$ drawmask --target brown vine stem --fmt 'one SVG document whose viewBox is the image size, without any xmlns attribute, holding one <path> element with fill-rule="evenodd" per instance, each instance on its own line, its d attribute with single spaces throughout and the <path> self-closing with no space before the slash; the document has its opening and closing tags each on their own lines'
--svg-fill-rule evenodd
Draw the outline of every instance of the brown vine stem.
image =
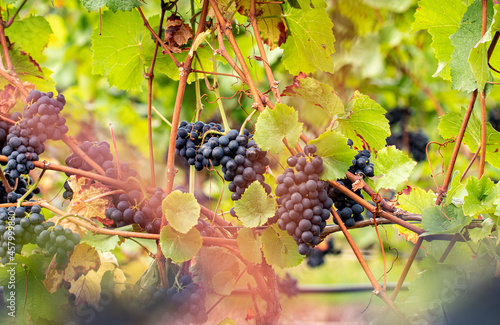
<svg viewBox="0 0 500 325">
<path fill-rule="evenodd" d="M 400 290 L 409 271 L 421 245 L 423 241 L 423 237 L 419 237 L 404 268 L 402 273 L 393 292 L 391 296 L 392 301 L 395 301 Z"/>
<path fill-rule="evenodd" d="M 182 67 L 174 109 L 172 120 L 172 125 L 170 134 L 166 173 L 167 177 L 166 184 L 166 195 L 168 195 L 172 192 L 174 179 L 176 171 L 174 166 L 175 158 L 175 144 L 183 98 L 185 92 L 187 81 L 194 56 L 188 55 Z M 165 266 L 165 258 L 158 242 L 158 248 L 156 257 L 159 268 L 160 278 L 164 286 L 168 284 L 168 275 Z M 208 12 L 208 0 L 204 0 L 203 3 L 202 10 L 197 30 L 194 39 L 205 29 L 207 12 Z M 167 221 L 164 214 L 161 219 L 161 230 L 167 223 Z"/>
<path fill-rule="evenodd" d="M 397 208 L 389 203 L 386 199 L 381 199 L 383 200 L 379 203 L 384 210 L 391 212 L 396 212 Z M 371 198 L 376 193 L 370 186 L 363 182 L 363 189 Z M 350 172 L 347 172 L 346 175 L 349 180 L 354 183 L 358 180 L 358 177 Z"/>
<path fill-rule="evenodd" d="M 2 169 L 0 167 L 0 177 L 5 188 L 5 191 L 8 193 L 12 192 L 12 189 L 5 176 Z"/>
<path fill-rule="evenodd" d="M 403 319 L 404 317 L 394 304 L 394 302 L 388 297 L 386 293 L 377 281 L 367 264 L 362 255 L 341 219 L 335 210 L 336 209 L 332 209 L 333 216 L 340 227 L 342 231 L 353 251 L 374 289 L 374 294 L 381 298 L 393 311 L 397 315 Z"/>
<path fill-rule="evenodd" d="M 6 79 L 6 80 L 17 88 L 23 95 L 23 96 L 27 97 L 29 93 L 28 92 L 25 88 L 21 81 L 19 80 L 17 76 L 12 76 L 2 69 L 0 69 L 0 76 L 1 76 Z"/>
<path fill-rule="evenodd" d="M 481 149 L 481 147 L 479 146 L 474 155 L 471 159 L 471 160 L 465 170 L 460 180 L 460 182 L 462 182 L 466 175 L 469 170 L 473 164 L 479 153 Z"/>
<path fill-rule="evenodd" d="M 77 218 L 71 217 L 67 217 L 70 221 L 92 232 L 98 234 L 111 235 L 111 236 L 115 235 L 126 238 L 141 238 L 146 239 L 159 240 L 160 236 L 159 234 L 141 233 L 137 232 L 123 231 L 108 229 L 97 227 Z M 210 246 L 237 246 L 236 240 L 232 239 L 209 237 L 203 237 L 203 245 Z M 40 201 L 36 202 L 41 206 L 50 210 L 59 215 L 64 217 L 66 215 L 65 212 L 51 205 L 45 201 Z"/>
<path fill-rule="evenodd" d="M 139 12 L 143 20 L 144 24 L 144 25 L 151 33 L 156 39 L 157 41 L 160 45 L 170 57 L 176 65 L 178 67 L 182 67 L 183 65 L 184 64 L 178 62 L 178 61 L 167 46 L 155 32 L 149 24 L 149 23 L 144 15 L 143 11 L 142 11 L 141 7 L 136 7 Z"/>
<path fill-rule="evenodd" d="M 355 201 L 373 214 L 378 215 L 395 223 L 401 226 L 418 234 L 424 233 L 424 229 L 415 226 L 385 211 L 381 210 L 377 210 L 377 208 L 373 206 L 362 198 L 344 186 L 340 185 L 337 181 L 330 180 L 328 183 Z"/>
<path fill-rule="evenodd" d="M 469 120 L 479 91 L 475 90 L 472 95 L 468 106 L 457 138 L 455 144 L 450 161 L 442 186 L 438 189 L 438 195 L 435 202 L 436 205 L 440 205 L 442 201 L 443 197 L 446 193 L 448 189 L 449 183 L 451 180 L 452 173 L 460 148 L 467 126 Z"/>
<path fill-rule="evenodd" d="M 447 247 L 443 253 L 440 259 L 439 260 L 440 263 L 443 263 L 451 251 L 457 241 L 459 235 L 455 235 L 449 243 Z"/>
<path fill-rule="evenodd" d="M 481 178 L 484 173 L 485 164 L 486 148 L 487 127 L 486 122 L 486 115 L 485 96 L 485 92 L 484 87 L 480 94 L 481 118 L 481 142 L 480 161 L 478 174 L 478 178 Z M 485 34 L 487 29 L 487 0 L 482 0 L 482 38 Z"/>
<path fill-rule="evenodd" d="M 230 65 L 240 77 L 241 78 L 243 82 L 247 83 L 246 79 L 247 79 L 244 73 L 232 58 L 227 51 L 224 44 L 223 35 L 220 25 L 217 25 L 217 37 L 219 45 L 219 50 L 218 48 L 217 53 L 223 57 Z"/>
<path fill-rule="evenodd" d="M 159 45 L 158 39 L 155 43 L 155 48 L 150 68 L 146 75 L 148 82 L 148 137 L 149 151 L 151 186 L 156 187 L 155 173 L 154 158 L 153 150 L 152 133 L 152 94 L 154 75 L 154 69 L 158 51 Z M 162 0 L 161 3 L 161 11 L 160 22 L 158 30 L 158 35 L 161 35 L 162 27 L 165 14 L 166 10 L 164 1 Z"/>
<path fill-rule="evenodd" d="M 63 135 L 62 137 L 62 141 L 71 148 L 72 151 L 74 152 L 84 160 L 96 170 L 99 174 L 104 175 L 105 175 L 105 172 L 100 165 L 99 165 L 94 161 L 74 143 L 72 139 L 70 139 L 67 135 Z"/>
<path fill-rule="evenodd" d="M 267 57 L 261 36 L 256 18 L 256 0 L 251 0 L 251 5 L 249 19 L 252 25 L 254 32 L 255 39 L 258 46 L 261 57 L 263 61 L 264 68 L 269 82 L 269 85 L 275 98 L 277 103 L 281 103 L 281 99 L 278 87 L 278 83 L 275 79 Z"/>
<path fill-rule="evenodd" d="M 209 0 L 216 17 L 217 21 L 220 26 L 226 37 L 230 43 L 244 73 L 247 78 L 246 82 L 250 89 L 255 102 L 259 111 L 264 110 L 264 106 L 259 92 L 256 87 L 251 77 L 251 74 L 246 63 L 244 58 L 234 37 L 232 33 L 232 28 L 229 22 L 229 26 L 221 13 L 216 0 Z"/>
<path fill-rule="evenodd" d="M 383 290 L 386 291 L 387 275 L 387 267 L 386 262 L 385 251 L 383 243 L 379 233 L 375 214 L 372 219 L 373 219 L 374 225 L 379 242 L 381 249 L 382 256 L 384 268 L 384 272 L 383 276 L 384 280 L 383 285 Z"/>
<path fill-rule="evenodd" d="M 26 4 L 27 0 L 24 0 L 17 9 L 13 15 L 5 24 L 5 28 L 7 28 L 11 26 L 15 19 L 18 14 L 25 4 Z"/>
<path fill-rule="evenodd" d="M 0 15 L 0 41 L 5 58 L 5 66 L 8 71 L 12 72 L 13 67 L 11 59 L 9 54 L 8 47 L 6 41 L 6 37 L 4 29 L 4 22 Z"/>
</svg>

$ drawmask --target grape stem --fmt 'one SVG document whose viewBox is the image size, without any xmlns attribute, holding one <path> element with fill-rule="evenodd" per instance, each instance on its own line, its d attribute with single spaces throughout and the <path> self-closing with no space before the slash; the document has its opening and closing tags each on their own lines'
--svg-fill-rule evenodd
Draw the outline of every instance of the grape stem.
<svg viewBox="0 0 500 325">
<path fill-rule="evenodd" d="M 248 116 L 243 123 L 240 129 L 239 135 L 240 133 L 240 135 L 244 134 L 245 127 L 247 123 L 251 120 L 253 116 L 257 111 L 255 110 L 253 110 Z"/>
<path fill-rule="evenodd" d="M 38 185 L 46 170 L 45 168 L 44 168 L 41 173 L 37 180 L 26 192 L 17 202 L 17 207 L 20 207 L 22 202 L 26 199 L 27 196 L 36 189 Z M 43 161 L 44 164 L 47 164 L 45 163 L 47 162 Z"/>
<path fill-rule="evenodd" d="M 215 73 L 213 76 L 214 81 L 213 90 L 216 96 L 218 106 L 223 123 L 223 124 L 226 131 L 227 133 L 230 129 L 229 123 L 228 123 L 224 108 L 220 94 L 218 79 L 217 75 Z M 217 59 L 216 61 L 215 56 L 214 54 L 213 61 L 213 71 L 217 73 Z"/>
<path fill-rule="evenodd" d="M 117 173 L 118 179 L 122 179 L 122 176 L 121 165 L 118 153 L 116 142 L 113 130 L 112 125 L 113 124 L 109 123 L 110 132 L 114 149 L 116 159 L 117 163 Z M 154 185 L 153 186 L 154 188 Z"/>
<path fill-rule="evenodd" d="M 71 217 L 77 218 L 85 221 L 91 224 L 96 227 L 98 227 L 98 225 L 96 223 L 89 219 L 84 217 L 77 214 L 66 214 L 57 220 L 56 225 L 60 225 L 58 224 L 63 220 L 68 218 Z"/>
<path fill-rule="evenodd" d="M 0 177 L 5 188 L 5 190 L 7 194 L 13 191 L 5 176 L 2 169 L 0 167 Z"/>
<path fill-rule="evenodd" d="M 392 301 L 395 301 L 400 290 L 408 273 L 417 254 L 420 248 L 423 241 L 424 237 L 419 237 L 414 247 L 401 275 L 391 296 Z"/>
<path fill-rule="evenodd" d="M 74 153 L 75 153 L 88 163 L 94 169 L 101 175 L 105 175 L 105 171 L 94 161 L 81 149 L 66 135 L 62 135 L 62 141 L 72 149 Z"/>
<path fill-rule="evenodd" d="M 151 106 L 151 109 L 165 122 L 168 126 L 172 127 L 172 126 L 171 122 L 167 119 L 153 106 Z"/>
</svg>

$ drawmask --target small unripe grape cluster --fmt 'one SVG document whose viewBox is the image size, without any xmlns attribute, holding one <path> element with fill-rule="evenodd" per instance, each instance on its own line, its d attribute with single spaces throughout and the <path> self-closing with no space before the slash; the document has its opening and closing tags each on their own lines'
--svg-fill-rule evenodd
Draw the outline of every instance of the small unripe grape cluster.
<svg viewBox="0 0 500 325">
<path fill-rule="evenodd" d="M 278 225 L 280 229 L 285 230 L 292 236 L 299 246 L 298 249 L 300 254 L 305 255 L 310 252 L 310 246 L 314 246 L 318 244 L 320 235 L 326 225 L 326 221 L 330 216 L 330 212 L 333 202 L 328 196 L 326 190 L 327 184 L 323 181 L 319 180 L 319 175 L 323 170 L 323 161 L 321 157 L 314 155 L 317 149 L 315 145 L 309 145 L 304 148 L 304 152 L 288 158 L 287 162 L 290 168 L 285 169 L 284 173 L 277 177 L 277 185 L 275 193 L 278 197 L 278 203 L 280 206 L 277 212 L 279 218 Z"/>
<path fill-rule="evenodd" d="M 72 252 L 75 246 L 79 244 L 81 239 L 80 235 L 68 228 L 64 228 L 60 225 L 55 225 L 51 222 L 47 222 L 35 229 L 36 239 L 36 243 L 39 247 L 44 249 L 51 255 L 56 254 L 56 262 L 60 267 L 66 265 L 68 262 L 68 252 Z"/>
</svg>

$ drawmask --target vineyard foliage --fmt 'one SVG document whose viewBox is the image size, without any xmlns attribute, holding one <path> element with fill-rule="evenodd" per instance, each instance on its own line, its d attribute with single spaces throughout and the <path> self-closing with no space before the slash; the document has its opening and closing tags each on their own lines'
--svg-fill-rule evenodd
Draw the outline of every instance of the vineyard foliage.
<svg viewBox="0 0 500 325">
<path fill-rule="evenodd" d="M 0 143 L 1 147 L 0 226 L 0 284 L 3 288 L 0 321 L 18 324 L 95 323 L 198 324 L 279 324 L 304 318 L 291 296 L 300 291 L 287 271 L 299 277 L 299 282 L 326 284 L 335 273 L 335 283 L 369 281 L 383 308 L 358 316 L 357 320 L 379 323 L 458 323 L 492 319 L 498 310 L 479 313 L 476 301 L 498 301 L 500 269 L 500 110 L 497 106 L 500 59 L 500 4 L 492 0 L 402 1 L 353 0 L 267 1 L 243 0 L 114 1 L 110 0 L 54 1 L 8 0 L 0 4 Z M 352 249 L 358 264 L 346 266 L 337 247 L 340 242 L 343 253 Z M 361 252 L 368 246 L 379 262 L 366 261 Z M 242 290 L 248 294 L 237 312 L 231 312 Z M 408 292 L 396 299 L 404 281 L 409 282 Z M 307 316 L 307 321 L 319 322 L 319 312 Z M 388 279 L 400 282 L 391 290 L 387 285 Z M 305 265 L 324 269 L 321 274 Z M 367 295 L 360 304 L 370 303 Z"/>
</svg>

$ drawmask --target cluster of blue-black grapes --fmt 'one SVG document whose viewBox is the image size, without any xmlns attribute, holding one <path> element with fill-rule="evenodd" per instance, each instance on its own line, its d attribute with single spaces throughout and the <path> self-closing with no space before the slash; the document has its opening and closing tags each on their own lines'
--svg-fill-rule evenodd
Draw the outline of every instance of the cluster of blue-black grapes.
<svg viewBox="0 0 500 325">
<path fill-rule="evenodd" d="M 147 233 L 159 233 L 161 226 L 162 209 L 161 204 L 165 196 L 165 192 L 160 188 L 156 188 L 154 194 L 150 198 L 145 198 L 141 192 L 137 190 L 133 190 L 128 193 L 125 193 L 114 197 L 114 207 L 108 208 L 105 213 L 105 216 L 109 219 L 113 221 L 116 227 L 121 227 L 132 224 L 139 224 Z"/>
<path fill-rule="evenodd" d="M 246 189 L 254 181 L 259 181 L 265 189 L 268 194 L 272 193 L 269 185 L 265 183 L 264 175 L 269 164 L 269 160 L 266 156 L 267 152 L 260 149 L 252 138 L 248 130 L 244 130 L 243 134 L 239 134 L 239 131 L 235 129 L 231 130 L 224 134 L 224 129 L 218 124 L 212 123 L 206 124 L 200 121 L 193 124 L 183 120 L 178 130 L 176 140 L 176 153 L 185 158 L 190 165 L 194 165 L 196 170 L 200 171 L 204 168 L 212 168 L 218 166 L 222 166 L 222 171 L 224 174 L 224 179 L 229 182 L 228 188 L 232 193 L 231 197 L 233 201 L 239 200 Z M 211 130 L 216 131 L 216 133 L 210 133 Z M 233 215 L 235 210 L 231 210 Z"/>
<path fill-rule="evenodd" d="M 41 212 L 41 207 L 37 205 L 28 206 L 0 208 L 0 260 L 1 264 L 7 264 L 12 258 L 13 260 L 15 254 L 20 254 L 24 245 L 31 243 L 32 244 L 36 243 L 37 230 L 44 227 L 45 218 Z"/>
<path fill-rule="evenodd" d="M 360 151 L 356 154 L 348 171 L 354 174 L 359 175 L 363 175 L 369 177 L 374 177 L 374 164 L 370 162 L 371 154 L 369 150 L 363 149 L 365 150 Z M 352 146 L 352 140 L 348 139 L 348 145 Z"/>
<path fill-rule="evenodd" d="M 198 222 L 195 226 L 195 228 L 199 231 L 201 236 L 206 237 L 214 237 L 216 233 L 214 228 L 206 221 L 200 218 L 199 217 Z"/>
<path fill-rule="evenodd" d="M 185 158 L 189 165 L 195 166 L 196 171 L 200 171 L 205 167 L 212 168 L 210 167 L 220 165 L 220 161 L 214 160 L 210 162 L 198 151 L 201 145 L 209 140 L 213 137 L 218 137 L 220 133 L 224 132 L 224 130 L 220 124 L 213 123 L 213 122 L 205 124 L 204 122 L 198 121 L 194 123 L 189 123 L 186 121 L 182 121 L 179 126 L 176 137 L 175 152 L 178 155 Z M 207 131 L 214 131 L 218 133 L 212 133 Z"/>
<path fill-rule="evenodd" d="M 33 182 L 30 176 L 24 177 L 20 177 L 17 181 L 17 186 L 15 180 L 7 174 L 5 177 L 10 186 L 12 191 L 8 194 L 2 181 L 0 184 L 0 203 L 15 203 L 19 199 L 26 193 Z M 29 200 L 36 194 L 40 193 L 40 189 L 38 187 L 32 191 L 24 200 Z"/>
<path fill-rule="evenodd" d="M 18 114 L 13 114 L 12 119 L 17 123 L 10 127 L 8 134 L 6 138 L 6 143 L 2 149 L 2 154 L 8 157 L 7 167 L 5 168 L 4 172 L 13 178 L 17 178 L 35 168 L 33 161 L 38 161 L 39 155 L 45 151 L 44 142 L 49 139 L 56 140 L 60 140 L 64 134 L 68 132 L 68 128 L 65 124 L 66 120 L 60 114 L 66 102 L 64 96 L 61 94 L 54 98 L 53 92 L 44 93 L 37 90 L 31 90 L 26 100 L 29 103 L 25 106 L 22 120 Z"/>
<path fill-rule="evenodd" d="M 307 256 L 307 265 L 312 268 L 318 267 L 324 264 L 325 259 L 324 261 L 325 256 L 330 254 L 335 255 L 337 255 L 341 253 L 341 251 L 337 249 L 334 248 L 333 238 L 329 238 L 326 249 L 321 249 L 318 245 L 318 247 L 313 248 Z"/>
<path fill-rule="evenodd" d="M 116 179 L 118 178 L 118 172 L 113 160 L 113 156 L 110 149 L 110 145 L 107 141 L 95 142 L 86 141 L 78 146 L 84 153 L 105 171 L 105 176 Z M 93 167 L 82 158 L 75 153 L 73 153 L 65 158 L 66 165 L 70 167 L 87 171 L 92 171 Z M 136 177 L 138 174 L 136 170 L 129 167 L 128 163 L 121 163 L 120 166 L 121 167 L 122 179 L 125 180 L 129 177 Z M 64 185 L 65 192 L 63 194 L 63 199 L 72 199 L 73 192 L 67 181 L 66 181 Z M 71 175 L 67 173 L 68 176 Z"/>
<path fill-rule="evenodd" d="M 75 246 L 79 244 L 81 239 L 80 235 L 68 228 L 64 228 L 60 225 L 56 225 L 52 222 L 47 222 L 35 228 L 36 240 L 36 244 L 51 255 L 57 254 L 55 256 L 56 263 L 60 267 L 67 265 L 69 259 L 67 252 L 71 253 Z"/>
<path fill-rule="evenodd" d="M 140 307 L 142 311 L 148 311 L 152 314 L 160 313 L 160 324 L 198 324 L 205 323 L 208 319 L 205 303 L 206 293 L 203 287 L 197 283 L 193 283 L 192 279 L 190 275 L 185 275 L 180 278 L 180 287 L 163 288 L 150 287 L 145 290 L 144 294 L 140 299 Z"/>
<path fill-rule="evenodd" d="M 289 273 L 287 273 L 281 278 L 277 275 L 276 274 L 277 280 L 277 284 L 279 292 L 284 294 L 288 297 L 292 297 L 298 295 L 300 291 L 298 287 L 298 280 L 292 277 L 291 277 Z"/>
<path fill-rule="evenodd" d="M 294 239 L 298 245 L 298 250 L 300 254 L 305 255 L 309 253 L 310 247 L 318 244 L 320 235 L 326 225 L 326 221 L 330 216 L 330 212 L 333 202 L 328 196 L 326 191 L 327 185 L 324 181 L 319 180 L 318 176 L 323 170 L 323 161 L 321 157 L 314 155 L 317 149 L 315 145 L 309 145 L 304 148 L 304 152 L 288 158 L 287 163 L 290 167 L 286 169 L 283 174 L 277 177 L 277 185 L 275 193 L 278 198 L 279 209 L 276 214 L 279 216 L 278 225 L 282 230 L 286 230 Z"/>
</svg>

